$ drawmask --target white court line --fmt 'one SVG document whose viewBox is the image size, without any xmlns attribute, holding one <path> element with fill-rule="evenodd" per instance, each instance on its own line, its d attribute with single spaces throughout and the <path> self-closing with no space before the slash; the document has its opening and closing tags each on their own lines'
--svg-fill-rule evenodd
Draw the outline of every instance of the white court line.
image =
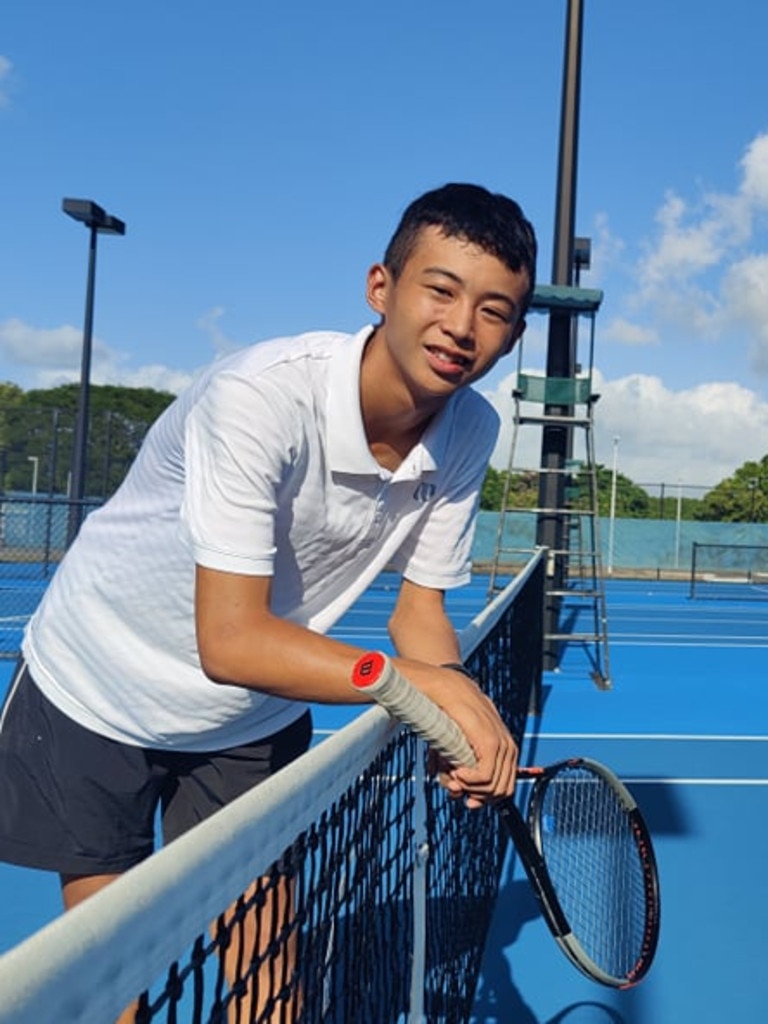
<svg viewBox="0 0 768 1024">
<path fill-rule="evenodd" d="M 698 640 L 699 637 L 704 637 L 708 640 L 755 640 L 764 634 L 752 633 L 711 633 L 653 633 L 652 636 L 668 640 Z M 621 630 L 611 630 L 611 636 L 624 637 L 648 637 L 648 632 L 638 633 L 626 633 Z"/>
<path fill-rule="evenodd" d="M 662 647 L 712 649 L 736 649 L 740 650 L 751 649 L 765 649 L 768 645 L 768 637 L 763 643 L 720 643 L 700 642 L 693 638 L 687 642 L 669 642 L 657 640 L 652 637 L 646 637 L 646 642 L 642 643 L 634 640 L 621 641 L 610 638 L 611 647 L 618 646 L 651 647 Z"/>
<path fill-rule="evenodd" d="M 657 734 L 601 733 L 525 733 L 525 739 L 535 736 L 537 740 L 563 739 L 590 740 L 609 740 L 623 741 L 630 740 L 679 742 L 680 741 L 727 742 L 768 742 L 768 736 L 748 735 L 721 735 Z M 337 728 L 314 728 L 313 732 L 317 735 L 332 735 L 340 730 L 341 726 Z"/>
<path fill-rule="evenodd" d="M 740 786 L 761 787 L 768 786 L 768 778 L 681 778 L 659 777 L 635 777 L 622 775 L 622 782 L 637 785 L 643 784 L 656 785 L 707 786 Z"/>
<path fill-rule="evenodd" d="M 756 735 L 716 734 L 658 734 L 612 733 L 566 733 L 532 732 L 525 735 L 535 735 L 537 739 L 585 739 L 608 740 L 688 741 L 722 741 L 729 742 L 733 741 L 764 742 L 768 741 L 768 736 Z"/>
</svg>

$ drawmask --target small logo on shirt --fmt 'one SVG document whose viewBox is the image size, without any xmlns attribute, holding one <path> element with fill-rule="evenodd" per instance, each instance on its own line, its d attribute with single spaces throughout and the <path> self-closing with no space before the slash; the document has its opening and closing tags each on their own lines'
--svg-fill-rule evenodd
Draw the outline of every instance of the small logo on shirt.
<svg viewBox="0 0 768 1024">
<path fill-rule="evenodd" d="M 437 489 L 435 484 L 422 482 L 417 487 L 413 495 L 414 499 L 423 503 L 430 501 L 434 496 Z"/>
</svg>

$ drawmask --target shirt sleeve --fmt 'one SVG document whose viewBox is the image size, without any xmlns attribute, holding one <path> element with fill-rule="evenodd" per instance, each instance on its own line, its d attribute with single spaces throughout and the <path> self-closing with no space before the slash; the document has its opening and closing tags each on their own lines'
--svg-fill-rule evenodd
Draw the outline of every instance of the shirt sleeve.
<svg viewBox="0 0 768 1024">
<path fill-rule="evenodd" d="M 263 376 L 253 381 L 225 371 L 213 377 L 188 417 L 185 432 L 185 488 L 181 514 L 182 522 L 189 533 L 196 563 L 208 568 L 249 575 L 272 575 L 275 555 L 275 519 L 280 488 L 290 472 L 292 459 L 296 451 L 296 438 L 292 436 L 292 423 L 296 421 L 280 388 Z"/>
</svg>

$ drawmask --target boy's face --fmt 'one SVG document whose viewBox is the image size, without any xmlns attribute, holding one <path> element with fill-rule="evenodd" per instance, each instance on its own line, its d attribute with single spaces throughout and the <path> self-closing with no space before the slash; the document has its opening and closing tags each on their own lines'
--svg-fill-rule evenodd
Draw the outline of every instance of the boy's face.
<svg viewBox="0 0 768 1024">
<path fill-rule="evenodd" d="M 375 264 L 368 273 L 367 296 L 370 307 L 383 318 L 382 332 L 394 367 L 413 393 L 427 397 L 447 396 L 487 374 L 501 356 L 509 352 L 526 327 L 520 311 L 529 287 L 527 272 L 513 272 L 495 256 L 460 237 L 446 237 L 437 226 L 424 227 L 411 254 L 397 280 L 383 264 Z"/>
</svg>

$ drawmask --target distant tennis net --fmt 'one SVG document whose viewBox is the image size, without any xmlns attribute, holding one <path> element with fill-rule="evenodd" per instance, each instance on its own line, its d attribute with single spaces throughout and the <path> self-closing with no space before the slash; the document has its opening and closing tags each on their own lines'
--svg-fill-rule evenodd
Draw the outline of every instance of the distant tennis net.
<svg viewBox="0 0 768 1024">
<path fill-rule="evenodd" d="M 768 600 L 768 546 L 735 544 L 714 544 L 693 542 L 690 583 L 690 598 L 698 598 L 748 600 Z"/>
<path fill-rule="evenodd" d="M 459 1024 L 470 1016 L 507 843 L 491 809 L 469 812 L 426 776 L 423 743 L 374 707 L 278 774 L 126 874 L 120 880 L 0 958 L 0 1024 L 107 1024 L 133 1003 L 136 1022 L 295 1024 L 372 1024 L 423 1020 Z M 462 655 L 505 715 L 512 733 L 520 740 L 532 694 L 541 680 L 543 559 L 537 554 L 521 573 L 462 633 Z"/>
</svg>

